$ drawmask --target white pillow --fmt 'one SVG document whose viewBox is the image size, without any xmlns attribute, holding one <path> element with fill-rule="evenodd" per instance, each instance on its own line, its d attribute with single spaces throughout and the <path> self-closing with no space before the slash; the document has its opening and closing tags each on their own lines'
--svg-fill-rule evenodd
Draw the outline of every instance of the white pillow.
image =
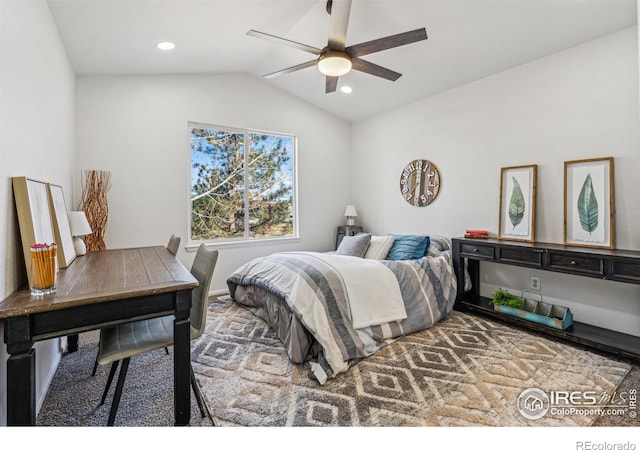
<svg viewBox="0 0 640 450">
<path fill-rule="evenodd" d="M 371 236 L 371 240 L 368 248 L 366 252 L 364 258 L 369 259 L 384 260 L 388 253 L 394 242 L 395 238 L 394 236 Z"/>
<path fill-rule="evenodd" d="M 370 244 L 371 236 L 370 234 L 360 234 L 353 236 L 344 236 L 337 249 L 334 254 L 352 256 L 363 258 Z"/>
</svg>

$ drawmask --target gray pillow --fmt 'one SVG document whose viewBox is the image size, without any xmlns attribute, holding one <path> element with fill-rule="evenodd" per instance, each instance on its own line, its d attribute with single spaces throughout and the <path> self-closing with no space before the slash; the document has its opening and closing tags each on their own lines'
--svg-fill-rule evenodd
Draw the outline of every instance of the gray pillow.
<svg viewBox="0 0 640 450">
<path fill-rule="evenodd" d="M 343 255 L 360 257 L 364 257 L 369 246 L 371 239 L 371 234 L 359 234 L 354 236 L 345 236 L 342 240 L 335 254 L 339 255 Z"/>
</svg>

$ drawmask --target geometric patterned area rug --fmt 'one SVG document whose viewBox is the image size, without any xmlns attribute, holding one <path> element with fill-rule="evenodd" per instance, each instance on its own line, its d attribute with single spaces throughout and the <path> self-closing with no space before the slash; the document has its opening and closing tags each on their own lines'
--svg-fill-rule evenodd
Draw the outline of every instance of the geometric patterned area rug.
<svg viewBox="0 0 640 450">
<path fill-rule="evenodd" d="M 219 426 L 563 426 L 590 426 L 611 399 L 616 398 L 616 389 L 631 367 L 625 363 L 476 316 L 455 312 L 446 320 L 429 329 L 403 337 L 321 385 L 309 378 L 309 366 L 291 363 L 282 344 L 266 323 L 228 297 L 221 297 L 209 305 L 206 332 L 192 347 L 193 367 L 215 424 Z M 568 393 L 577 392 L 579 407 L 573 402 L 565 408 L 549 408 L 555 405 L 552 392 Z M 534 419 L 536 401 L 546 414 Z M 527 390 L 543 397 L 520 395 Z"/>
</svg>

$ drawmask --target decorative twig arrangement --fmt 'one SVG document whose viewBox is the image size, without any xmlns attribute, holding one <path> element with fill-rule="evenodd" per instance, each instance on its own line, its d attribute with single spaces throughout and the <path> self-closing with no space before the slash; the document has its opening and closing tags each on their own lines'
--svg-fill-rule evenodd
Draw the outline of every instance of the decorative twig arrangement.
<svg viewBox="0 0 640 450">
<path fill-rule="evenodd" d="M 107 193 L 111 186 L 111 175 L 109 171 L 93 170 L 85 171 L 85 179 L 83 184 L 82 203 L 82 208 L 86 215 L 92 230 L 92 234 L 85 236 L 84 240 L 88 251 L 102 250 L 106 249 L 104 238 L 104 234 L 106 230 L 108 215 Z"/>
</svg>

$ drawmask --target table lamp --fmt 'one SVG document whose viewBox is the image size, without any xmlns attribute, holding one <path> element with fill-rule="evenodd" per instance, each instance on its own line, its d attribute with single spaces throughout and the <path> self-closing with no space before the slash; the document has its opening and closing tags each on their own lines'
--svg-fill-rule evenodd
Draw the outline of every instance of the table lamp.
<svg viewBox="0 0 640 450">
<path fill-rule="evenodd" d="M 355 206 L 353 205 L 347 205 L 344 215 L 347 217 L 347 226 L 354 226 L 355 224 L 355 217 L 357 216 L 357 212 Z"/>
<path fill-rule="evenodd" d="M 68 214 L 70 227 L 73 238 L 74 247 L 76 255 L 81 256 L 86 254 L 86 246 L 81 237 L 93 233 L 84 211 L 70 211 Z"/>
</svg>

